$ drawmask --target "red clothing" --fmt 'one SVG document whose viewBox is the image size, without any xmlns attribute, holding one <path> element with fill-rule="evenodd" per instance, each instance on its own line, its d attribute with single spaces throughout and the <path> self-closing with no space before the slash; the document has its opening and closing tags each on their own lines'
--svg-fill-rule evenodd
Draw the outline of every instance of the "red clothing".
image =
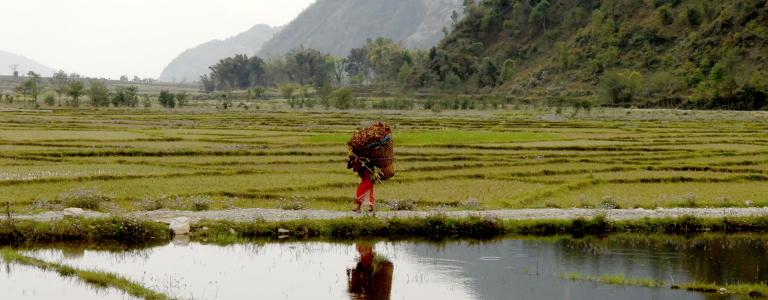
<svg viewBox="0 0 768 300">
<path fill-rule="evenodd" d="M 367 200 L 372 207 L 374 204 L 374 183 L 369 172 L 361 172 L 361 181 L 357 189 L 356 194 L 356 204 L 360 205 Z"/>
</svg>

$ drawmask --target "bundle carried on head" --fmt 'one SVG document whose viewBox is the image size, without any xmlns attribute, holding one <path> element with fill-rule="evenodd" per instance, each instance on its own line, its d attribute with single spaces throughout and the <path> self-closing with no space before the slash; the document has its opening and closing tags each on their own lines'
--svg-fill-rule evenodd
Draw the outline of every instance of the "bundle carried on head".
<svg viewBox="0 0 768 300">
<path fill-rule="evenodd" d="M 375 167 L 380 169 L 384 180 L 394 176 L 395 170 L 395 166 L 394 143 L 390 126 L 382 122 L 376 122 L 370 126 L 362 129 L 352 136 L 352 138 L 347 144 L 351 152 L 370 167 Z"/>
</svg>

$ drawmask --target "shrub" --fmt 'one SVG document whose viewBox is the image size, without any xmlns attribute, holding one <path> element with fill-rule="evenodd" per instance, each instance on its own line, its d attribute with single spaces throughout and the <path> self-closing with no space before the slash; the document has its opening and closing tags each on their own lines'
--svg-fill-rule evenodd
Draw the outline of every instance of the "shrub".
<svg viewBox="0 0 768 300">
<path fill-rule="evenodd" d="M 337 89 L 333 94 L 333 105 L 337 108 L 342 110 L 346 110 L 352 108 L 354 104 L 354 100 L 351 94 L 351 90 L 347 88 Z"/>
<path fill-rule="evenodd" d="M 167 90 L 162 90 L 164 91 L 161 91 L 158 99 L 161 105 L 162 106 L 166 108 L 173 108 L 176 106 L 175 95 Z"/>
<path fill-rule="evenodd" d="M 637 93 L 638 85 L 638 81 L 641 76 L 638 72 L 609 72 L 602 77 L 600 81 L 602 86 L 603 96 L 608 103 L 618 105 L 625 105 L 631 103 Z"/>
<path fill-rule="evenodd" d="M 611 196 L 604 196 L 599 205 L 600 208 L 607 209 L 618 209 L 621 207 L 620 206 L 616 200 Z"/>
<path fill-rule="evenodd" d="M 92 106 L 97 107 L 105 107 L 109 106 L 110 99 L 109 90 L 103 82 L 99 81 L 92 81 L 88 90 L 88 95 L 90 99 Z"/>
<path fill-rule="evenodd" d="M 398 211 L 411 211 L 416 209 L 415 201 L 409 199 L 407 200 L 400 200 L 394 199 L 396 200 L 391 200 L 387 202 L 387 208 L 388 206 L 391 210 Z"/>
<path fill-rule="evenodd" d="M 480 202 L 477 198 L 472 198 L 468 198 L 468 199 L 462 203 L 462 207 L 466 209 L 480 209 L 482 206 Z"/>
<path fill-rule="evenodd" d="M 205 196 L 193 196 L 190 200 L 192 204 L 192 209 L 195 211 L 205 211 L 210 209 L 212 202 L 212 201 L 209 197 Z"/>
<path fill-rule="evenodd" d="M 164 204 L 161 198 L 152 198 L 146 197 L 141 201 L 140 205 L 140 209 L 147 211 L 152 211 L 159 210 L 163 208 L 164 208 Z"/>
<path fill-rule="evenodd" d="M 112 201 L 109 197 L 104 195 L 97 190 L 91 189 L 77 189 L 59 194 L 58 199 L 63 205 L 65 207 L 72 207 L 93 210 L 98 210 L 104 202 Z"/>
<path fill-rule="evenodd" d="M 299 197 L 293 196 L 290 200 L 286 201 L 285 199 L 281 199 L 286 202 L 281 203 L 280 208 L 280 209 L 285 210 L 302 210 L 306 209 L 306 206 L 304 202 L 304 199 Z"/>
<path fill-rule="evenodd" d="M 659 10 L 657 14 L 659 20 L 662 25 L 670 25 L 674 23 L 674 18 L 671 12 L 668 7 L 664 6 L 659 9 Z"/>
<path fill-rule="evenodd" d="M 54 106 L 55 104 L 55 97 L 51 94 L 47 94 L 44 98 L 44 102 L 49 106 Z"/>
</svg>

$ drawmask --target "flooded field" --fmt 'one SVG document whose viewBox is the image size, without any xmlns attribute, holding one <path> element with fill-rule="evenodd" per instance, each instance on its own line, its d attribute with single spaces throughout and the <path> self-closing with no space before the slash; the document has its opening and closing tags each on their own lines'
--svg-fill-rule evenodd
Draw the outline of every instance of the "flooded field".
<svg viewBox="0 0 768 300">
<path fill-rule="evenodd" d="M 595 237 L 576 239 L 568 237 L 534 238 L 508 238 L 486 242 L 464 241 L 437 243 L 414 241 L 360 241 L 352 243 L 320 242 L 251 243 L 221 246 L 178 240 L 169 244 L 145 249 L 122 251 L 89 250 L 93 247 L 66 246 L 20 251 L 27 256 L 84 270 L 94 269 L 123 276 L 150 289 L 178 299 L 240 299 L 248 295 L 264 299 L 408 299 L 429 297 L 435 299 L 740 299 L 734 296 L 672 289 L 668 285 L 701 282 L 722 285 L 765 282 L 768 278 L 768 239 L 758 235 L 713 235 L 691 238 L 667 236 L 617 235 L 604 238 Z M 111 290 L 92 290 L 75 281 L 62 280 L 52 273 L 5 263 L 5 272 L 0 277 L 0 292 L 22 299 L 46 299 L 48 295 L 71 295 L 79 299 L 120 298 L 131 299 Z M 662 287 L 617 284 L 609 278 L 644 279 L 665 283 Z"/>
</svg>

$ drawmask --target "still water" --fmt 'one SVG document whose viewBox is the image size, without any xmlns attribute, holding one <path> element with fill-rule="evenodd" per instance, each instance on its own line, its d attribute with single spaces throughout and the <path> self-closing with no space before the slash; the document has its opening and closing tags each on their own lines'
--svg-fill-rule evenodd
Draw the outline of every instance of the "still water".
<svg viewBox="0 0 768 300">
<path fill-rule="evenodd" d="M 561 273 L 576 272 L 586 275 L 622 274 L 632 278 L 650 278 L 672 283 L 700 282 L 733 283 L 760 282 L 768 281 L 768 238 L 754 235 L 708 235 L 691 238 L 668 236 L 616 235 L 611 237 L 574 239 L 569 237 L 531 238 L 511 238 L 482 242 L 461 241 L 440 243 L 416 242 L 361 241 L 353 243 L 309 242 L 257 243 L 220 246 L 181 241 L 158 247 L 120 252 L 91 250 L 86 247 L 62 247 L 24 251 L 27 255 L 88 269 L 96 269 L 119 274 L 151 288 L 181 299 L 624 299 L 730 299 L 716 294 L 706 294 L 661 288 L 614 286 L 592 282 L 577 282 L 561 279 Z M 63 283 L 50 273 L 43 277 L 29 276 L 28 271 L 12 265 L 12 270 L 0 278 L 0 293 L 13 292 L 13 284 L 21 282 L 37 285 L 36 293 L 46 293 Z M 45 297 L 27 296 L 21 299 L 49 299 Z M 115 299 L 101 290 L 104 299 Z"/>
</svg>

